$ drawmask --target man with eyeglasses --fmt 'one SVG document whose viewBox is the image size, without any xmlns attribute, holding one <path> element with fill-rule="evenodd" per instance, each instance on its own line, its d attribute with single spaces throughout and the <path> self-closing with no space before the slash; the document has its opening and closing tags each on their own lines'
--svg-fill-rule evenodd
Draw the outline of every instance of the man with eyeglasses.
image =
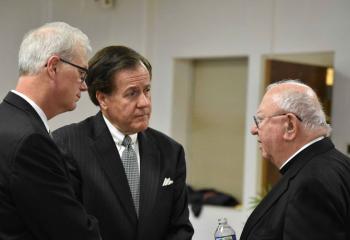
<svg viewBox="0 0 350 240">
<path fill-rule="evenodd" d="M 272 162 L 280 171 L 283 176 L 256 208 L 248 219 L 241 235 L 241 240 L 265 239 L 276 240 L 311 240 L 315 239 L 350 240 L 350 159 L 335 148 L 332 142 L 328 137 L 331 130 L 325 119 L 325 115 L 315 92 L 305 84 L 294 80 L 288 80 L 272 84 L 268 87 L 256 114 L 253 118 L 254 124 L 251 129 L 251 134 L 256 135 L 263 158 Z"/>
<path fill-rule="evenodd" d="M 84 67 L 77 65 L 67 60 L 65 60 L 61 58 L 58 59 L 64 63 L 68 64 L 78 69 L 80 76 L 81 83 L 83 84 L 86 78 L 88 73 L 88 69 Z"/>
<path fill-rule="evenodd" d="M 61 240 L 95 240 L 100 239 L 97 220 L 93 217 L 89 216 L 75 196 L 70 180 L 68 168 L 60 151 L 51 138 L 49 129 L 48 120 L 61 113 L 75 109 L 78 100 L 82 91 L 86 91 L 87 87 L 84 81 L 87 75 L 88 54 L 92 52 L 88 37 L 78 29 L 62 22 L 55 22 L 46 24 L 28 33 L 24 38 L 21 44 L 19 54 L 19 79 L 15 90 L 10 91 L 0 105 L 0 239 Z"/>
</svg>

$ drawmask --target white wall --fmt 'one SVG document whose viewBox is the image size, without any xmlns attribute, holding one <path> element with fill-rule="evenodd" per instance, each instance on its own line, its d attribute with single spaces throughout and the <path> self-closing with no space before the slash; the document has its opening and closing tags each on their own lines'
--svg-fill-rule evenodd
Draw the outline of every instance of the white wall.
<svg viewBox="0 0 350 240">
<path fill-rule="evenodd" d="M 260 60 L 262 53 L 270 52 L 271 46 L 273 1 L 235 1 L 229 0 L 213 1 L 209 0 L 193 1 L 180 0 L 175 2 L 170 0 L 159 0 L 156 25 L 156 39 L 154 63 L 155 75 L 162 80 L 157 90 L 161 90 L 164 96 L 161 103 L 166 111 L 161 122 L 156 116 L 157 126 L 161 125 L 165 130 L 169 129 L 171 124 L 170 114 L 171 98 L 165 98 L 172 95 L 172 62 L 175 57 L 183 57 L 238 56 L 248 56 L 249 60 L 247 91 L 247 119 L 250 120 L 257 106 L 260 86 Z M 257 153 L 246 148 L 245 152 L 246 162 L 246 169 L 249 169 L 249 174 L 245 174 L 244 203 L 249 202 L 249 197 L 255 195 L 256 180 L 253 176 L 257 176 L 256 161 Z M 256 140 L 251 137 L 246 137 L 245 145 L 251 149 L 256 149 Z M 155 102 L 155 107 L 160 108 L 159 103 Z M 249 120 L 246 130 L 248 136 Z"/>
<path fill-rule="evenodd" d="M 349 93 L 350 89 L 350 17 L 348 13 L 350 9 L 350 1 L 345 0 L 327 1 L 329 0 L 310 1 L 304 0 L 290 1 L 285 0 L 281 1 L 276 1 L 275 14 L 275 23 L 273 39 L 274 44 L 272 50 L 276 53 L 283 52 L 326 51 L 335 51 L 335 80 L 332 111 L 333 124 L 332 122 L 333 130 L 332 138 L 335 142 L 338 148 L 344 152 L 346 151 L 346 146 L 350 141 L 350 129 L 348 125 L 350 121 L 350 111 L 343 107 L 350 105 L 350 97 Z"/>
<path fill-rule="evenodd" d="M 13 0 L 0 0 L 0 69 L 1 73 L 0 88 L 0 100 L 5 96 L 9 89 L 13 89 L 16 84 L 18 75 L 17 72 L 17 58 L 19 47 L 25 32 L 34 27 L 42 24 L 47 19 L 48 9 L 48 2 L 45 0 L 33 0 L 29 1 Z"/>
<path fill-rule="evenodd" d="M 1 100 L 9 90 L 15 88 L 18 76 L 17 71 L 17 56 L 20 44 L 25 33 L 29 30 L 51 21 L 64 21 L 74 26 L 79 28 L 89 36 L 94 52 L 103 47 L 110 45 L 126 45 L 131 47 L 143 54 L 146 53 L 148 26 L 146 20 L 147 6 L 145 0 L 117 0 L 114 8 L 109 9 L 103 8 L 94 0 L 25 0 L 0 0 L 0 50 L 1 56 L 0 63 L 0 67 L 2 75 L 0 93 Z M 88 93 L 84 93 L 76 111 L 62 114 L 50 121 L 50 126 L 53 130 L 58 127 L 72 122 L 76 122 L 86 117 L 96 113 L 98 109 L 92 105 L 88 97 Z"/>
<path fill-rule="evenodd" d="M 2 75 L 0 93 L 0 97 L 4 96 L 9 89 L 14 88 L 17 78 L 16 66 L 18 47 L 24 32 L 47 21 L 62 20 L 80 28 L 88 34 L 95 50 L 110 44 L 124 44 L 132 47 L 149 57 L 154 65 L 154 74 L 152 90 L 154 107 L 151 125 L 164 132 L 171 134 L 173 63 L 174 58 L 199 57 L 248 56 L 249 62 L 247 90 L 247 113 L 245 161 L 244 204 L 248 202 L 250 196 L 255 195 L 257 188 L 257 152 L 250 149 L 256 149 L 256 139 L 248 134 L 251 120 L 261 96 L 262 54 L 304 52 L 335 51 L 335 80 L 333 106 L 333 139 L 340 150 L 345 152 L 346 144 L 350 142 L 349 111 L 343 107 L 350 105 L 350 20 L 350 1 L 346 0 L 248 0 L 117 0 L 114 9 L 101 9 L 94 0 L 0 0 L 0 51 L 1 55 L 0 66 Z M 96 112 L 85 94 L 76 111 L 62 115 L 51 122 L 53 128 L 71 122 L 77 121 Z"/>
<path fill-rule="evenodd" d="M 188 57 L 249 56 L 249 70 L 247 100 L 247 115 L 245 161 L 245 185 L 244 202 L 247 206 L 250 197 L 255 195 L 257 189 L 257 153 L 250 149 L 256 149 L 256 139 L 248 134 L 251 122 L 251 118 L 257 107 L 261 94 L 261 84 L 263 71 L 262 54 L 281 53 L 331 51 L 335 51 L 335 64 L 336 76 L 334 89 L 333 110 L 333 138 L 338 147 L 345 152 L 346 143 L 350 142 L 350 130 L 347 126 L 350 121 L 350 113 L 343 106 L 350 106 L 350 53 L 350 17 L 348 13 L 350 9 L 350 1 L 344 0 L 320 0 L 316 1 L 300 0 L 293 1 L 285 0 L 222 0 L 218 1 L 206 0 L 157 0 L 157 6 L 155 28 L 154 60 L 156 91 L 163 91 L 160 102 L 155 101 L 155 118 L 154 122 L 164 130 L 169 131 L 171 124 L 171 103 L 173 67 L 172 62 L 174 58 Z M 162 115 L 156 110 L 163 107 Z"/>
<path fill-rule="evenodd" d="M 142 54 L 146 53 L 147 36 L 146 13 L 146 1 L 142 0 L 116 0 L 113 8 L 108 9 L 104 8 L 95 0 L 51 0 L 52 4 L 52 13 L 49 21 L 64 21 L 79 28 L 89 36 L 94 52 L 108 45 L 125 45 L 135 49 Z M 78 110 L 62 114 L 50 121 L 50 127 L 55 128 L 71 122 L 76 122 L 81 120 L 88 116 L 95 114 L 99 110 L 91 102 L 86 92 L 78 104 Z"/>
</svg>

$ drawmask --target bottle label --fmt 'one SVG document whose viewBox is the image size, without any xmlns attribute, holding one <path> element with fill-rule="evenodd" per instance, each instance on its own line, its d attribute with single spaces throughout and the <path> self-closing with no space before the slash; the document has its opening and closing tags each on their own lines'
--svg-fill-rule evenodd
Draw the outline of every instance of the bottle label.
<svg viewBox="0 0 350 240">
<path fill-rule="evenodd" d="M 236 236 L 235 235 L 231 235 L 231 236 L 220 237 L 216 237 L 215 240 L 236 240 Z"/>
</svg>

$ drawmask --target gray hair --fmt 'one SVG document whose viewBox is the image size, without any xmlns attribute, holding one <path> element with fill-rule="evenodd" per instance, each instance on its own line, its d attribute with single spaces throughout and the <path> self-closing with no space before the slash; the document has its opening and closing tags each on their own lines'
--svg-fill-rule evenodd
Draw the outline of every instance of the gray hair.
<svg viewBox="0 0 350 240">
<path fill-rule="evenodd" d="M 29 31 L 24 37 L 19 50 L 19 60 L 18 65 L 19 75 L 30 75 L 39 73 L 42 68 L 46 63 L 49 57 L 56 54 L 64 59 L 71 60 L 74 58 L 77 47 L 81 47 L 88 56 L 92 52 L 88 37 L 80 30 L 63 22 L 51 22 L 53 23 L 48 23 L 36 29 Z"/>
<path fill-rule="evenodd" d="M 277 95 L 274 99 L 278 107 L 287 112 L 293 113 L 301 119 L 305 129 L 322 129 L 326 130 L 327 134 L 325 135 L 329 136 L 331 132 L 331 126 L 326 122 L 326 118 L 321 104 L 314 90 L 305 84 L 297 80 L 284 80 L 271 84 L 267 87 L 267 91 L 279 85 L 287 83 L 292 84 L 306 88 L 306 91 L 299 91 L 293 88 L 283 91 Z"/>
</svg>

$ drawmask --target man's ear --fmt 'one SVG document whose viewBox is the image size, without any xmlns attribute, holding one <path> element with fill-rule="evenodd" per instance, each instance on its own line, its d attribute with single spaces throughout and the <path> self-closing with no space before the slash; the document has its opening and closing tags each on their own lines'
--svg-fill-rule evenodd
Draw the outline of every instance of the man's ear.
<svg viewBox="0 0 350 240">
<path fill-rule="evenodd" d="M 107 102 L 108 100 L 108 96 L 106 94 L 99 91 L 97 91 L 96 94 L 96 98 L 99 103 L 99 107 L 100 106 L 102 110 L 107 110 L 108 106 Z"/>
<path fill-rule="evenodd" d="M 57 70 L 57 64 L 58 64 L 60 60 L 58 56 L 54 55 L 50 57 L 47 61 L 46 65 L 45 65 L 49 76 L 51 77 L 49 78 L 54 78 L 56 76 Z"/>
<path fill-rule="evenodd" d="M 285 131 L 284 133 L 284 137 L 285 139 L 290 141 L 295 139 L 298 131 L 297 121 L 298 121 L 296 117 L 292 114 L 287 114 L 286 117 L 287 117 L 287 121 L 284 124 Z"/>
</svg>

